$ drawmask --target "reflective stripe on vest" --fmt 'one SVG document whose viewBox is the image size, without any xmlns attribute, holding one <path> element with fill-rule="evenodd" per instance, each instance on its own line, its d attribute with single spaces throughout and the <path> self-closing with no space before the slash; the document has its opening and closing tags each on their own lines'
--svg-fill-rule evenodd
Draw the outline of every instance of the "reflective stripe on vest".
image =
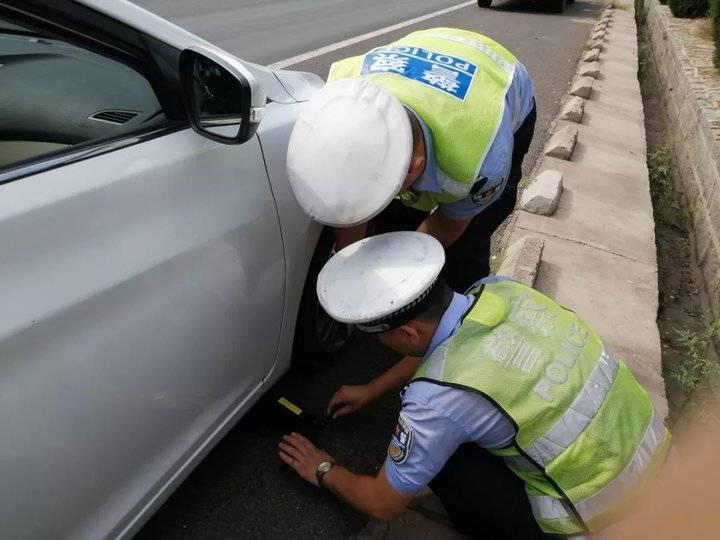
<svg viewBox="0 0 720 540">
<path fill-rule="evenodd" d="M 437 176 L 444 193 L 424 195 L 422 200 L 412 201 L 409 193 L 402 199 L 406 204 L 426 207 L 465 198 L 480 175 L 480 170 L 500 126 L 506 105 L 505 96 L 512 82 L 517 61 L 510 52 L 486 36 L 465 30 L 446 28 L 436 28 L 412 33 L 389 45 L 376 48 L 366 54 L 338 61 L 331 66 L 328 81 L 359 76 L 368 77 L 394 95 L 403 103 L 421 116 L 433 135 L 434 150 L 438 168 Z"/>
<path fill-rule="evenodd" d="M 576 399 L 559 420 L 548 432 L 533 444 L 522 450 L 536 462 L 544 467 L 570 446 L 582 433 L 590 423 L 604 402 L 605 398 L 615 379 L 618 369 L 618 363 L 603 350 L 601 356 Z"/>
<path fill-rule="evenodd" d="M 489 46 L 477 40 L 463 36 L 459 36 L 437 33 L 432 30 L 429 30 L 424 33 L 424 37 L 442 39 L 467 45 L 481 52 L 489 57 L 502 69 L 509 75 L 514 75 L 515 65 L 516 64 L 506 61 Z"/>
<path fill-rule="evenodd" d="M 531 288 L 509 280 L 487 284 L 455 334 L 443 343 L 421 364 L 414 378 L 476 391 L 496 405 L 514 425 L 516 433 L 512 447 L 491 451 L 504 459 L 506 463 L 525 483 L 537 521 L 546 533 L 573 534 L 598 530 L 611 521 L 633 491 L 654 476 L 655 464 L 663 461 L 669 445 L 670 435 L 655 412 L 647 393 L 637 382 L 625 365 L 608 354 L 597 336 L 577 316 Z"/>
<path fill-rule="evenodd" d="M 637 484 L 640 476 L 652 465 L 654 460 L 664 460 L 666 452 L 661 448 L 668 443 L 668 433 L 661 418 L 654 413 L 652 419 L 635 454 L 623 471 L 608 484 L 593 495 L 573 505 L 585 523 L 591 522 L 603 514 L 609 512 L 630 493 Z M 540 519 L 548 520 L 561 519 L 574 519 L 574 514 L 568 508 L 565 502 L 554 497 L 543 495 L 529 495 L 530 502 L 535 516 Z"/>
</svg>

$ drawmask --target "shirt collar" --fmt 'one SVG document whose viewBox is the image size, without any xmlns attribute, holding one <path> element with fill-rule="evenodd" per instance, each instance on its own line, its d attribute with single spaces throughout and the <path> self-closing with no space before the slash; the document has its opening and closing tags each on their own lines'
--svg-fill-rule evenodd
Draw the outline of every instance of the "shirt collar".
<svg viewBox="0 0 720 540">
<path fill-rule="evenodd" d="M 425 354 L 426 358 L 430 356 L 435 349 L 455 333 L 459 327 L 462 319 L 476 298 L 471 295 L 462 295 L 455 292 L 452 300 L 441 319 L 431 340 L 429 347 Z"/>
<path fill-rule="evenodd" d="M 416 118 L 422 130 L 425 144 L 425 168 L 419 178 L 415 181 L 411 187 L 412 191 L 418 191 L 439 193 L 443 191 L 440 186 L 439 180 L 437 176 L 437 168 L 436 159 L 434 153 L 434 141 L 432 133 L 430 129 L 421 116 L 409 107 L 405 106 L 410 113 Z"/>
</svg>

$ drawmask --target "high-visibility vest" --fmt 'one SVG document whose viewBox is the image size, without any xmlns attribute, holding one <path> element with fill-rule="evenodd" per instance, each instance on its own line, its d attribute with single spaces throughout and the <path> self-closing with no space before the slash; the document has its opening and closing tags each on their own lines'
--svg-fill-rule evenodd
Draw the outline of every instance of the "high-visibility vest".
<svg viewBox="0 0 720 540">
<path fill-rule="evenodd" d="M 503 457 L 511 470 L 523 480 L 535 518 L 545 533 L 564 535 L 598 531 L 615 520 L 627 504 L 652 477 L 664 460 L 670 445 L 670 434 L 655 410 L 648 395 L 624 364 L 608 354 L 598 336 L 574 313 L 565 309 L 532 288 L 507 280 L 482 286 L 476 303 L 469 311 L 455 335 L 436 348 L 418 369 L 413 381 L 423 380 L 477 392 L 499 408 L 514 426 L 516 433 L 511 446 L 490 451 Z"/>
<path fill-rule="evenodd" d="M 432 132 L 439 179 L 444 193 L 406 192 L 400 197 L 406 204 L 428 211 L 441 202 L 451 202 L 465 198 L 480 175 L 480 169 L 498 131 L 506 104 L 505 96 L 512 82 L 517 60 L 509 51 L 486 36 L 469 31 L 447 28 L 435 28 L 412 33 L 389 45 L 374 49 L 366 54 L 342 60 L 333 64 L 328 77 L 328 81 L 359 76 L 367 77 L 391 93 L 420 116 Z"/>
</svg>

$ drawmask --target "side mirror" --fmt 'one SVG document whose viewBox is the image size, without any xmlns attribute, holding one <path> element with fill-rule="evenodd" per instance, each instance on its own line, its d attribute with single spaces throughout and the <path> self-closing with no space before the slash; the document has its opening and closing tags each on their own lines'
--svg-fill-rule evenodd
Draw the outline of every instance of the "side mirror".
<svg viewBox="0 0 720 540">
<path fill-rule="evenodd" d="M 229 55 L 224 55 L 204 46 L 194 46 L 181 52 L 179 65 L 180 76 L 186 110 L 192 126 L 195 131 L 204 137 L 227 144 L 242 144 L 254 135 L 265 111 L 266 96 L 251 73 L 241 62 Z"/>
</svg>

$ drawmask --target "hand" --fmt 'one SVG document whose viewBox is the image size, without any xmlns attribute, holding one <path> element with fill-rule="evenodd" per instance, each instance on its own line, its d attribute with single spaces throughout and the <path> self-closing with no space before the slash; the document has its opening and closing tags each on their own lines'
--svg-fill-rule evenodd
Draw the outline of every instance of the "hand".
<svg viewBox="0 0 720 540">
<path fill-rule="evenodd" d="M 327 413 L 332 415 L 335 418 L 355 412 L 368 406 L 375 398 L 370 386 L 366 385 L 350 386 L 344 385 L 338 389 L 332 397 L 327 408 Z"/>
<path fill-rule="evenodd" d="M 318 466 L 325 461 L 334 461 L 334 459 L 327 453 L 315 447 L 313 443 L 303 436 L 296 433 L 290 433 L 292 434 L 283 436 L 283 440 L 279 444 L 279 456 L 282 461 L 294 469 L 298 474 L 302 478 L 314 485 L 319 487 L 316 474 Z"/>
</svg>

